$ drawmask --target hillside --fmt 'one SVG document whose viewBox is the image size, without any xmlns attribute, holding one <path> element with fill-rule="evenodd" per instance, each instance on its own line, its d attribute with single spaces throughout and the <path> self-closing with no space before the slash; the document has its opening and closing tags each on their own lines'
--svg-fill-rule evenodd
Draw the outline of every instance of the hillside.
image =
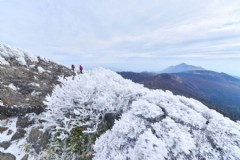
<svg viewBox="0 0 240 160">
<path fill-rule="evenodd" d="M 109 70 L 100 68 L 90 71 L 86 71 L 83 75 L 78 75 L 73 79 L 69 77 L 65 79 L 61 78 L 59 80 L 61 83 L 55 87 L 51 95 L 47 97 L 44 103 L 47 107 L 45 111 L 38 115 L 34 114 L 26 114 L 27 124 L 15 117 L 0 121 L 5 130 L 0 135 L 0 146 L 5 147 L 0 149 L 0 156 L 16 157 L 19 160 L 23 157 L 30 159 L 65 159 L 69 160 L 86 159 L 106 160 L 115 159 L 127 159 L 134 160 L 139 159 L 143 160 L 183 159 L 189 160 L 196 159 L 228 159 L 232 160 L 240 158 L 240 125 L 232 121 L 213 110 L 211 110 L 196 100 L 174 95 L 170 91 L 165 92 L 161 90 L 150 90 L 140 85 L 124 79 L 119 75 Z M 20 136 L 16 136 L 16 132 L 25 133 Z"/>
<path fill-rule="evenodd" d="M 190 71 L 205 70 L 204 68 L 197 66 L 189 65 L 185 63 L 181 63 L 181 64 L 175 66 L 171 66 L 167 68 L 160 72 L 161 73 L 176 73 Z"/>
<path fill-rule="evenodd" d="M 130 79 L 138 83 L 144 84 L 144 86 L 153 89 L 158 89 L 169 90 L 175 94 L 193 98 L 198 100 L 204 103 L 210 107 L 210 108 L 214 109 L 228 117 L 234 120 L 240 120 L 240 80 L 239 80 L 224 73 L 220 73 L 204 70 L 206 71 L 192 71 L 179 73 L 165 74 L 152 75 L 139 73 L 127 72 L 121 72 L 120 74 L 125 78 Z"/>
<path fill-rule="evenodd" d="M 46 95 L 51 93 L 52 90 L 56 84 L 59 84 L 58 80 L 58 76 L 64 75 L 72 75 L 69 69 L 61 65 L 55 63 L 51 61 L 45 59 L 38 56 L 35 57 L 30 55 L 24 51 L 19 49 L 0 44 L 0 107 L 0 113 L 7 116 L 22 115 L 33 112 L 37 113 L 41 113 L 44 109 L 44 104 L 42 103 Z"/>
</svg>

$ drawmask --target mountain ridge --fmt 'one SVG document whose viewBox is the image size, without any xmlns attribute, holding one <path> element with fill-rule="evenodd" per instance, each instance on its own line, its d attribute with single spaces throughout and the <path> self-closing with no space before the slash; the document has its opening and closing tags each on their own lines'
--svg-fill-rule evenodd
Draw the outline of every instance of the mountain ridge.
<svg viewBox="0 0 240 160">
<path fill-rule="evenodd" d="M 205 70 L 204 68 L 196 66 L 185 64 L 187 63 L 182 63 L 175 66 L 172 66 L 168 67 L 160 72 L 161 73 L 173 73 L 184 72 L 188 71 L 201 70 Z"/>
<path fill-rule="evenodd" d="M 164 73 L 150 76 L 148 75 L 141 74 L 130 72 L 118 72 L 125 78 L 130 79 L 138 83 L 144 84 L 144 86 L 153 89 L 158 89 L 169 90 L 178 95 L 183 95 L 187 97 L 193 98 L 198 100 L 228 117 L 234 120 L 239 120 L 240 118 L 240 103 L 239 99 L 240 99 L 240 80 L 233 77 L 224 73 L 219 73 L 212 71 L 202 70 L 197 71 L 192 71 L 176 73 Z"/>
</svg>

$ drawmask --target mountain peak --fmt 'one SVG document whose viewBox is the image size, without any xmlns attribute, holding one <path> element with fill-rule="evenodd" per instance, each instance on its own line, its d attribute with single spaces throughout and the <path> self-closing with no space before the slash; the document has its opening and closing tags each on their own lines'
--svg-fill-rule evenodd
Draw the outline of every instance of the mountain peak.
<svg viewBox="0 0 240 160">
<path fill-rule="evenodd" d="M 176 66 L 189 66 L 189 65 L 183 62 L 184 63 L 180 63 L 179 65 Z"/>
<path fill-rule="evenodd" d="M 182 64 L 179 64 L 175 66 L 171 66 L 167 68 L 160 72 L 163 73 L 173 73 L 184 72 L 188 71 L 201 70 L 205 70 L 204 68 L 197 66 L 189 65 L 185 63 L 180 63 Z"/>
</svg>

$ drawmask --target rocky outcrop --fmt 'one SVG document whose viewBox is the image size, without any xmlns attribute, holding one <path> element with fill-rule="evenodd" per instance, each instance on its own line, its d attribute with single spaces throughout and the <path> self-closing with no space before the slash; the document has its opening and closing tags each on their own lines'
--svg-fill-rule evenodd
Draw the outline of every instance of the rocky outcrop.
<svg viewBox="0 0 240 160">
<path fill-rule="evenodd" d="M 0 147 L 4 148 L 5 150 L 12 144 L 10 142 L 6 141 L 0 143 Z"/>
<path fill-rule="evenodd" d="M 34 118 L 45 110 L 46 106 L 43 102 L 45 99 L 46 95 L 51 94 L 54 87 L 61 83 L 57 80 L 62 76 L 69 76 L 73 75 L 70 69 L 46 59 L 36 56 L 29 56 L 25 51 L 0 44 L 0 135 L 2 136 L 0 139 L 0 148 L 2 152 L 7 151 L 4 153 L 0 152 L 0 160 L 11 160 L 17 158 L 11 154 L 20 156 L 21 152 L 15 153 L 16 151 L 9 153 L 13 148 L 20 149 L 16 146 L 26 139 L 26 144 L 21 146 L 27 150 L 30 150 L 37 154 L 46 148 L 49 141 L 49 131 L 43 131 L 39 128 L 31 128 L 38 123 L 43 124 L 44 120 Z M 22 156 L 21 154 L 22 160 L 27 160 L 29 156 L 28 154 Z"/>
<path fill-rule="evenodd" d="M 9 153 L 6 153 L 0 152 L 0 160 L 16 160 L 16 157 L 13 155 Z"/>
<path fill-rule="evenodd" d="M 21 50 L 9 47 L 5 45 L 0 45 L 0 108 L 0 115 L 15 116 L 24 115 L 28 113 L 36 113 L 38 114 L 44 111 L 45 105 L 43 105 L 43 101 L 46 95 L 50 94 L 56 84 L 59 84 L 58 80 L 58 76 L 62 76 L 64 75 L 68 76 L 72 75 L 71 70 L 63 66 L 42 58 L 38 56 L 39 57 L 31 57 L 25 52 Z"/>
<path fill-rule="evenodd" d="M 1 106 L 0 104 L 0 112 L 2 115 L 9 116 L 23 116 L 28 113 L 34 113 L 38 114 L 44 111 L 45 105 L 33 106 L 28 105 L 24 106 L 20 105 L 21 106 Z"/>
</svg>

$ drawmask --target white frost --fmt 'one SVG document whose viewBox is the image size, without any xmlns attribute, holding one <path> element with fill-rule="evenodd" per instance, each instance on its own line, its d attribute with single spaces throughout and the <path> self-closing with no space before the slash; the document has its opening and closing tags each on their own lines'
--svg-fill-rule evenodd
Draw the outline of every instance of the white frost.
<svg viewBox="0 0 240 160">
<path fill-rule="evenodd" d="M 13 90 L 15 90 L 15 91 L 19 89 L 19 87 L 18 89 L 15 85 L 14 87 L 14 84 L 10 83 L 12 84 L 10 84 L 7 86 Z"/>
<path fill-rule="evenodd" d="M 37 67 L 39 73 L 41 73 L 45 72 L 45 69 L 44 69 L 40 66 Z"/>
<path fill-rule="evenodd" d="M 33 82 L 31 83 L 29 83 L 29 85 L 36 86 L 36 87 L 40 87 L 40 84 Z"/>
<path fill-rule="evenodd" d="M 70 76 L 67 80 L 61 79 L 62 85 L 55 88 L 51 97 L 47 97 L 48 112 L 45 113 L 46 118 L 55 125 L 69 133 L 75 125 L 89 125 L 88 132 L 94 132 L 97 128 L 102 116 L 106 113 L 122 113 L 121 118 L 116 122 L 112 129 L 108 131 L 97 139 L 94 146 L 94 159 L 99 160 L 115 159 L 116 160 L 129 159 L 133 160 L 137 159 L 146 160 L 177 159 L 181 160 L 190 159 L 199 159 L 200 156 L 203 159 L 236 159 L 240 158 L 240 126 L 236 123 L 224 117 L 215 111 L 208 108 L 198 101 L 180 96 L 175 96 L 169 91 L 165 92 L 160 90 L 149 90 L 140 85 L 124 79 L 122 77 L 111 71 L 100 68 L 92 71 L 87 71 L 85 74 L 74 77 L 74 81 Z M 83 123 L 78 121 L 84 117 L 89 117 L 90 121 Z M 64 115 L 74 115 L 66 119 Z"/>
<path fill-rule="evenodd" d="M 3 57 L 2 58 L 0 54 L 0 64 L 3 65 L 10 65 Z"/>
</svg>

